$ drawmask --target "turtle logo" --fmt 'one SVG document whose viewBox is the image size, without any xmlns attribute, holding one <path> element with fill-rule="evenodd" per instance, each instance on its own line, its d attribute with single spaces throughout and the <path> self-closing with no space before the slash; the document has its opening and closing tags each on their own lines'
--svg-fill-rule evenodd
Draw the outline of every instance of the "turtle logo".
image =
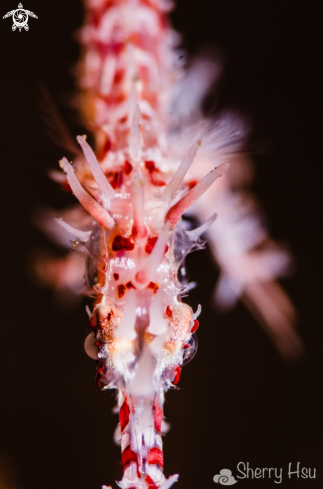
<svg viewBox="0 0 323 489">
<path fill-rule="evenodd" d="M 32 12 L 28 10 L 23 9 L 23 5 L 19 2 L 18 9 L 10 11 L 3 16 L 3 18 L 6 18 L 12 16 L 13 21 L 12 30 L 14 31 L 18 28 L 20 32 L 23 27 L 27 32 L 29 29 L 28 22 L 28 18 L 29 16 L 37 19 L 39 18 Z"/>
</svg>

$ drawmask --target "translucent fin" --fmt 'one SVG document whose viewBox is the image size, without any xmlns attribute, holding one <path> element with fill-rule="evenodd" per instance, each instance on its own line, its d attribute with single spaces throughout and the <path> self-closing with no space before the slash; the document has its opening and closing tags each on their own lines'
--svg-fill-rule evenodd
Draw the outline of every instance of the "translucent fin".
<svg viewBox="0 0 323 489">
<path fill-rule="evenodd" d="M 217 216 L 217 215 L 215 212 L 207 221 L 197 228 L 194 229 L 189 231 L 186 231 L 186 233 L 192 241 L 194 241 L 198 239 L 213 223 L 215 220 Z"/>
<path fill-rule="evenodd" d="M 55 218 L 55 221 L 65 230 L 69 233 L 71 234 L 82 242 L 87 242 L 91 235 L 91 231 L 82 231 L 75 228 L 67 223 L 61 218 Z"/>
<path fill-rule="evenodd" d="M 174 474 L 165 481 L 159 488 L 160 489 L 169 489 L 172 485 L 178 481 L 179 476 L 178 474 Z"/>
<path fill-rule="evenodd" d="M 222 272 L 216 286 L 214 293 L 214 298 L 216 307 L 220 310 L 225 311 L 232 307 L 236 303 L 240 296 L 243 288 L 241 284 L 237 281 L 232 280 L 225 272 Z"/>
<path fill-rule="evenodd" d="M 296 320 L 296 315 L 294 307 L 281 287 L 275 282 L 265 282 L 263 283 L 250 283 L 245 288 L 243 296 L 243 301 L 256 318 L 264 328 L 282 355 L 289 360 L 297 360 L 304 354 L 304 347 L 298 334 L 294 327 Z"/>
</svg>

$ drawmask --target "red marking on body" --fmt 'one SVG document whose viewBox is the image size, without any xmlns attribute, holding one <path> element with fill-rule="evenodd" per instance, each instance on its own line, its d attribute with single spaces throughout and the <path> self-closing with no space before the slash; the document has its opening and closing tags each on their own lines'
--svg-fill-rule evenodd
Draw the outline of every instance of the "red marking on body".
<svg viewBox="0 0 323 489">
<path fill-rule="evenodd" d="M 101 376 L 103 374 L 105 370 L 104 365 L 100 365 L 98 368 L 98 372 Z"/>
<path fill-rule="evenodd" d="M 119 94 L 116 98 L 115 96 L 112 100 L 117 103 L 121 103 L 125 101 L 126 99 L 126 94 L 124 93 Z"/>
<path fill-rule="evenodd" d="M 172 316 L 172 311 L 169 306 L 167 306 L 166 311 L 166 315 L 171 318 Z"/>
<path fill-rule="evenodd" d="M 98 161 L 102 161 L 110 150 L 111 150 L 111 141 L 108 139 L 106 139 L 104 143 L 101 147 L 97 155 L 97 157 Z"/>
<path fill-rule="evenodd" d="M 119 279 L 119 274 L 118 273 L 114 273 L 113 276 L 116 281 Z"/>
<path fill-rule="evenodd" d="M 114 77 L 114 83 L 120 83 L 124 77 L 125 71 L 123 70 L 117 70 Z M 121 119 L 120 118 L 120 122 L 125 122 L 127 120 L 127 116 L 126 116 Z"/>
<path fill-rule="evenodd" d="M 126 290 L 126 286 L 122 284 L 119 284 L 117 288 L 117 294 L 119 298 L 122 298 L 125 294 Z"/>
<path fill-rule="evenodd" d="M 96 343 L 95 341 L 95 344 L 98 348 L 100 346 L 100 342 L 98 340 Z"/>
<path fill-rule="evenodd" d="M 96 383 L 97 387 L 101 389 L 102 384 L 101 383 L 101 377 L 98 373 L 95 380 L 96 380 Z"/>
<path fill-rule="evenodd" d="M 162 468 L 164 463 L 163 457 L 163 453 L 161 449 L 157 447 L 153 447 L 148 451 L 147 460 L 149 464 L 150 465 L 159 464 Z"/>
<path fill-rule="evenodd" d="M 105 45 L 109 52 L 111 52 L 116 55 L 118 55 L 123 51 L 125 46 L 124 42 L 112 41 L 107 45 Z"/>
<path fill-rule="evenodd" d="M 105 57 L 109 54 L 119 55 L 122 51 L 123 50 L 125 45 L 124 42 L 111 41 L 111 42 L 107 44 L 108 43 L 98 40 L 97 39 L 96 44 L 97 48 L 104 57 Z M 98 14 L 97 14 L 99 18 L 99 22 L 101 22 L 102 18 L 102 11 Z"/>
<path fill-rule="evenodd" d="M 101 19 L 100 15 L 97 12 L 93 11 L 90 13 L 89 20 L 89 24 L 92 23 L 93 23 L 95 27 L 98 27 L 99 23 Z"/>
<path fill-rule="evenodd" d="M 152 290 L 154 294 L 156 293 L 159 287 L 158 284 L 154 283 L 155 282 L 150 282 L 147 286 L 147 287 L 145 288 L 150 289 Z"/>
<path fill-rule="evenodd" d="M 155 411 L 155 415 L 154 420 L 155 428 L 158 433 L 161 433 L 161 428 L 163 416 L 163 412 L 162 408 L 158 405 L 157 404 Z"/>
<path fill-rule="evenodd" d="M 123 182 L 123 172 L 121 171 L 118 172 L 114 173 L 113 177 L 109 179 L 108 178 L 109 182 L 114 189 L 120 188 L 122 186 Z"/>
<path fill-rule="evenodd" d="M 157 241 L 158 237 L 156 236 L 152 237 L 149 237 L 146 242 L 145 248 L 145 252 L 149 254 L 151 253 Z M 169 248 L 167 244 L 165 247 L 165 253 L 167 252 Z"/>
<path fill-rule="evenodd" d="M 133 250 L 135 245 L 134 244 L 131 240 L 131 239 L 121 236 L 122 235 L 116 235 L 114 239 L 112 245 L 112 250 L 116 252 L 121 251 L 129 251 Z"/>
<path fill-rule="evenodd" d="M 154 161 L 150 160 L 149 161 L 145 161 L 145 166 L 147 170 L 148 170 L 150 174 L 151 173 L 154 171 L 156 171 L 156 169 Z"/>
<path fill-rule="evenodd" d="M 187 184 L 189 190 L 190 190 L 195 187 L 198 182 L 198 180 L 192 180 L 186 183 L 186 186 Z"/>
<path fill-rule="evenodd" d="M 136 289 L 136 288 L 132 283 L 130 280 L 126 285 L 126 286 L 129 290 L 131 288 Z"/>
<path fill-rule="evenodd" d="M 157 178 L 154 172 L 151 176 L 151 183 L 155 186 L 164 186 L 167 184 L 162 180 L 158 179 L 158 176 Z"/>
<path fill-rule="evenodd" d="M 178 365 L 176 368 L 175 379 L 174 377 L 173 383 L 175 386 L 179 382 L 181 373 L 181 367 Z"/>
<path fill-rule="evenodd" d="M 130 162 L 126 160 L 124 163 L 123 170 L 125 174 L 125 175 L 129 175 L 131 172 L 133 168 Z"/>
<path fill-rule="evenodd" d="M 148 171 L 149 171 L 150 175 L 150 179 L 152 184 L 156 186 L 162 186 L 166 185 L 166 183 L 158 178 L 157 174 L 161 172 L 160 171 L 155 165 L 155 162 L 151 160 L 147 160 L 149 161 L 145 161 L 145 166 Z"/>
<path fill-rule="evenodd" d="M 153 249 L 158 238 L 159 237 L 155 236 L 153 237 L 149 237 L 146 242 L 145 248 L 145 252 L 149 254 L 151 253 Z"/>
<path fill-rule="evenodd" d="M 62 190 L 66 192 L 72 192 L 72 190 L 67 180 L 63 183 L 62 184 Z"/>
<path fill-rule="evenodd" d="M 158 489 L 158 487 L 154 482 L 152 478 L 148 475 L 146 475 L 144 481 L 145 479 L 146 486 L 147 484 L 147 489 Z"/>
<path fill-rule="evenodd" d="M 193 333 L 197 330 L 199 326 L 199 322 L 198 320 L 194 320 L 194 324 L 191 330 L 191 333 Z"/>
<path fill-rule="evenodd" d="M 93 328 L 93 331 L 96 327 L 96 321 L 94 316 L 92 316 L 90 320 L 90 326 L 92 330 Z"/>
<path fill-rule="evenodd" d="M 144 240 L 147 236 L 148 232 L 146 227 L 145 225 L 138 227 L 135 225 L 133 225 L 132 230 L 132 238 L 136 241 L 137 239 L 142 240 Z"/>
<path fill-rule="evenodd" d="M 137 455 L 133 450 L 132 452 L 130 445 L 129 445 L 123 450 L 121 458 L 123 473 L 127 467 L 130 463 L 135 462 L 138 466 L 138 462 Z"/>
<path fill-rule="evenodd" d="M 128 425 L 130 416 L 130 411 L 128 403 L 127 403 L 125 399 L 120 409 L 119 416 L 121 432 L 121 434 L 127 425 Z"/>
<path fill-rule="evenodd" d="M 190 345 L 187 343 L 183 345 L 183 349 L 187 349 L 190 348 Z"/>
<path fill-rule="evenodd" d="M 101 380 L 104 375 L 106 372 L 106 366 L 102 364 L 101 363 L 98 367 L 97 372 L 96 379 L 96 384 L 98 388 L 100 388 L 102 387 L 102 383 Z"/>
</svg>

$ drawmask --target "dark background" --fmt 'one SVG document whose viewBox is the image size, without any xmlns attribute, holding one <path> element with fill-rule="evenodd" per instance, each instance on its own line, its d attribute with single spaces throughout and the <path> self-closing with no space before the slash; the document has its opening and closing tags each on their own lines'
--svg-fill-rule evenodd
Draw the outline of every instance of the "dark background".
<svg viewBox="0 0 323 489">
<path fill-rule="evenodd" d="M 262 150 L 256 153 L 257 176 L 254 188 L 265 209 L 273 236 L 291 246 L 297 262 L 296 274 L 283 284 L 298 308 L 300 319 L 300 331 L 308 352 L 301 362 L 291 365 L 283 361 L 263 332 L 241 304 L 226 316 L 214 312 L 209 298 L 218 275 L 208 251 L 193 254 L 188 260 L 189 276 L 200 285 L 190 295 L 189 303 L 195 308 L 201 302 L 203 307 L 198 335 L 199 349 L 194 361 L 184 368 L 179 391 L 168 392 L 165 411 L 172 428 L 165 438 L 165 474 L 181 473 L 177 489 L 214 488 L 212 477 L 223 468 L 230 468 L 236 476 L 236 463 L 243 461 L 253 467 L 282 467 L 284 471 L 283 487 L 323 487 L 322 372 L 321 270 L 322 132 L 322 81 L 319 76 L 322 54 L 320 1 L 180 0 L 172 16 L 173 25 L 184 34 L 184 43 L 191 53 L 210 43 L 223 50 L 225 71 L 221 105 L 234 107 L 251 119 Z M 51 293 L 35 285 L 28 270 L 29 257 L 40 248 L 50 245 L 31 222 L 31 214 L 40 206 L 63 207 L 74 200 L 46 178 L 46 169 L 57 168 L 57 162 L 64 152 L 54 146 L 42 131 L 39 106 L 39 82 L 46 83 L 74 135 L 85 132 L 70 105 L 75 90 L 72 68 L 79 56 L 79 48 L 72 36 L 82 22 L 82 8 L 79 0 L 26 0 L 24 7 L 35 12 L 39 19 L 29 19 L 29 32 L 11 31 L 12 19 L 0 20 L 1 50 L 1 126 L 1 309 L 0 380 L 1 405 L 0 438 L 0 489 L 54 489 L 61 488 L 95 489 L 121 478 L 120 451 L 113 443 L 112 436 L 118 418 L 111 413 L 115 392 L 100 392 L 94 384 L 94 369 L 84 353 L 82 345 L 87 329 L 87 319 L 83 305 L 73 310 L 60 310 L 54 304 Z M 292 461 L 294 470 L 298 461 L 304 466 L 318 469 L 316 480 L 286 480 L 288 463 Z M 239 481 L 239 487 L 275 487 L 273 480 Z M 1 0 L 1 16 L 17 7 L 14 0 Z"/>
</svg>

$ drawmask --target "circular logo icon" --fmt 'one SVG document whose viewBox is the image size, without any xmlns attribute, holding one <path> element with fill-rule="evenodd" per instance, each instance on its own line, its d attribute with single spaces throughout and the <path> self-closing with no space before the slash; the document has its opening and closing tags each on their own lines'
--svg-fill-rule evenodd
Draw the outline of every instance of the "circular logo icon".
<svg viewBox="0 0 323 489">
<path fill-rule="evenodd" d="M 23 9 L 16 9 L 13 15 L 13 19 L 14 25 L 20 29 L 26 26 L 28 22 L 28 13 Z"/>
</svg>

